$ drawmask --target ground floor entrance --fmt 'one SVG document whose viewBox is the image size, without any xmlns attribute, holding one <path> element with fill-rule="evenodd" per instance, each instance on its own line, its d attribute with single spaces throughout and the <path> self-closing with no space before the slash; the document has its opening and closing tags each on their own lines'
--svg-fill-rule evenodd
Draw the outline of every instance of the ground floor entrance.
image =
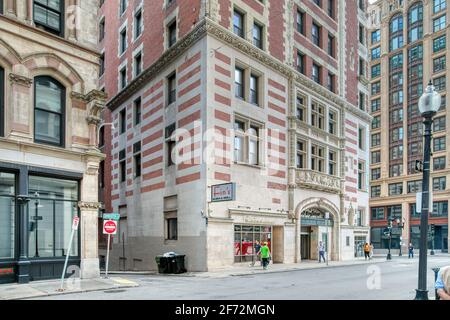
<svg viewBox="0 0 450 320">
<path fill-rule="evenodd" d="M 365 236 L 355 236 L 354 239 L 355 257 L 356 258 L 360 257 L 364 257 L 364 246 L 367 241 Z"/>
</svg>

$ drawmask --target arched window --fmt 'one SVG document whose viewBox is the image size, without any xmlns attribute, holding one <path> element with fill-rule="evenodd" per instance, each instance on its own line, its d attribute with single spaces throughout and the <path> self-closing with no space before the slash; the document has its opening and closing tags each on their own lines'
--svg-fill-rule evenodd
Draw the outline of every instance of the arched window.
<svg viewBox="0 0 450 320">
<path fill-rule="evenodd" d="M 54 79 L 46 76 L 35 77 L 35 109 L 34 126 L 35 142 L 54 145 L 63 147 L 65 137 L 64 133 L 65 129 L 65 90 L 64 86 Z"/>
<path fill-rule="evenodd" d="M 5 92 L 4 73 L 4 69 L 0 67 L 0 136 L 4 136 L 5 132 L 4 133 L 5 119 L 4 115 L 5 113 L 4 106 Z"/>
<path fill-rule="evenodd" d="M 47 31 L 55 34 L 60 36 L 64 36 L 64 0 L 34 0 L 33 10 L 34 18 L 34 22 L 37 26 L 42 28 Z"/>
<path fill-rule="evenodd" d="M 390 26 L 390 44 L 389 48 L 391 52 L 402 47 L 403 45 L 403 16 L 400 14 L 395 16 L 391 19 Z"/>
<path fill-rule="evenodd" d="M 422 39 L 423 35 L 423 6 L 421 2 L 419 2 L 415 4 L 409 9 L 408 16 L 408 42 L 411 43 L 416 41 Z"/>
</svg>

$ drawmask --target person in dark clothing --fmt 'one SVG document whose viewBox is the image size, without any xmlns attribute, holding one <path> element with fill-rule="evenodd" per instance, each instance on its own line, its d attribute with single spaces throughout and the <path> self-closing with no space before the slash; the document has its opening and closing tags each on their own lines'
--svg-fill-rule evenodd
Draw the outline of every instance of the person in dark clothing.
<svg viewBox="0 0 450 320">
<path fill-rule="evenodd" d="M 408 253 L 408 258 L 414 258 L 414 247 L 412 243 L 410 243 L 408 247 L 408 249 L 409 255 Z"/>
</svg>

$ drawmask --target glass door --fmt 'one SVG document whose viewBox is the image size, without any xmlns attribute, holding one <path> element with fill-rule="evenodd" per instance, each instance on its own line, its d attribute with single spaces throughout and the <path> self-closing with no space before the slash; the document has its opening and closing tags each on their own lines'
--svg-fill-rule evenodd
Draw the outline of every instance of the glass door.
<svg viewBox="0 0 450 320">
<path fill-rule="evenodd" d="M 15 206 L 15 175 L 10 173 L 0 172 L 0 261 L 13 259 L 15 255 L 15 223 L 16 225 L 15 217 L 16 213 Z"/>
</svg>

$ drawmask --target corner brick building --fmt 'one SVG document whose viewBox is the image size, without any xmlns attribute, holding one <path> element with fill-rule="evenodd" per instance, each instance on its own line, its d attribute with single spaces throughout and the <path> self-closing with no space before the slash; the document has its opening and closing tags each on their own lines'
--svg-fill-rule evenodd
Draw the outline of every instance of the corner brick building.
<svg viewBox="0 0 450 320">
<path fill-rule="evenodd" d="M 104 1 L 98 18 L 103 69 L 99 83 L 110 98 L 104 118 L 116 126 L 105 126 L 103 147 L 109 158 L 102 165 L 104 211 L 120 213 L 119 231 L 113 242 L 111 261 L 113 269 L 147 270 L 156 268 L 155 256 L 171 251 L 186 255 L 187 270 L 201 271 L 254 260 L 253 246 L 257 241 L 269 243 L 275 263 L 291 263 L 318 258 L 317 247 L 320 241 L 327 243 L 331 260 L 349 260 L 361 255 L 362 243 L 368 240 L 368 141 L 371 118 L 367 112 L 367 79 L 359 70 L 365 70 L 367 61 L 365 1 L 182 0 L 127 1 Z M 218 196 L 234 195 L 227 201 L 219 201 Z"/>
</svg>

